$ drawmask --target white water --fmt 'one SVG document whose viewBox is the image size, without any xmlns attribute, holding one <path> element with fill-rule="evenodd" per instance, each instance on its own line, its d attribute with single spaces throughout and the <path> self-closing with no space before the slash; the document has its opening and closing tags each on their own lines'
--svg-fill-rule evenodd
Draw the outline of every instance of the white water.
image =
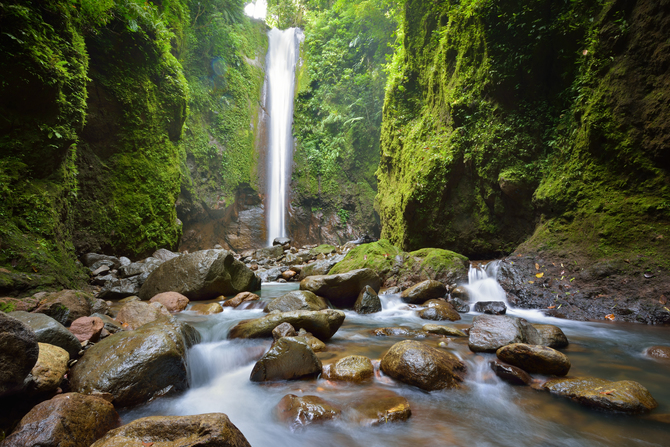
<svg viewBox="0 0 670 447">
<path fill-rule="evenodd" d="M 268 136 L 268 158 L 267 209 L 266 216 L 268 245 L 272 245 L 273 240 L 278 237 L 286 237 L 286 221 L 288 184 L 292 159 L 292 131 L 295 76 L 295 69 L 299 54 L 299 47 L 303 37 L 302 30 L 295 28 L 284 30 L 273 29 L 268 32 L 269 44 L 266 60 L 267 72 L 266 78 L 267 96 L 267 110 L 269 115 Z"/>
<path fill-rule="evenodd" d="M 497 281 L 497 275 L 500 261 L 493 261 L 483 266 L 478 265 L 476 266 L 471 264 L 468 274 L 469 284 L 464 286 L 468 290 L 470 297 L 470 303 L 473 304 L 480 301 L 503 301 L 509 308 L 509 303 L 507 302 L 506 293 Z"/>
</svg>

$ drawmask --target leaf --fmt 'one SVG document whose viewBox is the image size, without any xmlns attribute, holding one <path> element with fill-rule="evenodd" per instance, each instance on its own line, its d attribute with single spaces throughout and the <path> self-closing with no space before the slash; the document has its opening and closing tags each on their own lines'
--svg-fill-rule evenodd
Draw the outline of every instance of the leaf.
<svg viewBox="0 0 670 447">
<path fill-rule="evenodd" d="M 544 275 L 544 274 L 542 271 L 541 273 L 537 273 L 535 276 L 538 278 L 542 278 Z"/>
<path fill-rule="evenodd" d="M 553 309 L 557 307 L 554 305 L 550 306 L 548 306 L 547 309 Z"/>
<path fill-rule="evenodd" d="M 540 268 L 538 263 L 535 263 L 535 266 L 536 270 L 540 270 L 538 269 Z"/>
<path fill-rule="evenodd" d="M 611 321 L 614 321 L 616 317 L 615 316 L 614 314 L 609 314 L 605 316 L 605 318 Z"/>
<path fill-rule="evenodd" d="M 529 284 L 534 284 L 534 281 L 528 281 Z"/>
</svg>

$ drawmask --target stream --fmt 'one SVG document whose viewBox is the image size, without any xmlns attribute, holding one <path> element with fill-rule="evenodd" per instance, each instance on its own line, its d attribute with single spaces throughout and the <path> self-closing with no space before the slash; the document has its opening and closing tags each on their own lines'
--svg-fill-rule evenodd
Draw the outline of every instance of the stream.
<svg viewBox="0 0 670 447">
<path fill-rule="evenodd" d="M 327 344 L 328 350 L 317 354 L 325 365 L 353 353 L 371 358 L 377 371 L 373 381 L 357 385 L 320 379 L 315 380 L 251 383 L 249 377 L 254 364 L 270 346 L 271 340 L 227 340 L 228 331 L 241 320 L 263 316 L 260 309 L 227 309 L 222 313 L 204 317 L 188 311 L 178 314 L 178 318 L 191 324 L 202 334 L 203 341 L 188 351 L 190 390 L 180 396 L 163 398 L 121 413 L 124 423 L 150 415 L 187 415 L 214 412 L 225 412 L 254 447 L 351 446 L 636 446 L 670 446 L 670 424 L 658 422 L 645 417 L 606 413 L 588 409 L 568 400 L 526 387 L 512 386 L 495 377 L 488 364 L 495 354 L 474 354 L 468 348 L 466 337 L 451 337 L 447 349 L 466 363 L 469 374 L 462 389 L 426 392 L 386 377 L 378 371 L 378 361 L 389 348 L 404 337 L 376 337 L 369 333 L 374 328 L 400 325 L 418 329 L 430 322 L 417 317 L 396 294 L 381 295 L 383 312 L 363 316 L 347 310 L 345 323 Z M 670 364 L 646 358 L 643 354 L 645 347 L 669 343 L 670 328 L 621 323 L 581 322 L 546 317 L 539 311 L 508 308 L 508 315 L 524 318 L 531 322 L 558 325 L 568 337 L 570 345 L 562 350 L 573 364 L 569 376 L 592 376 L 612 380 L 635 380 L 645 386 L 660 404 L 650 415 L 670 414 Z M 344 409 L 353 402 L 374 398 L 390 391 L 402 395 L 410 402 L 412 414 L 408 421 L 375 427 L 360 426 L 346 417 L 320 425 L 314 424 L 294 432 L 274 419 L 273 408 L 285 394 L 317 395 Z M 496 280 L 480 272 L 470 276 L 469 290 L 481 300 L 491 294 L 496 299 Z M 299 288 L 297 283 L 265 283 L 260 292 L 261 300 L 269 300 Z M 470 312 L 451 325 L 461 329 L 469 327 L 476 313 Z M 431 336 L 420 341 L 435 347 L 445 338 Z"/>
</svg>

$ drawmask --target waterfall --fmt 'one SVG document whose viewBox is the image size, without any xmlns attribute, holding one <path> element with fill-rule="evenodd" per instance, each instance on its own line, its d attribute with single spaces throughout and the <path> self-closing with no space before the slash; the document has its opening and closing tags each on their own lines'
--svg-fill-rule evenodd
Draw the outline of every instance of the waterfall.
<svg viewBox="0 0 670 447">
<path fill-rule="evenodd" d="M 295 69 L 299 55 L 299 46 L 303 38 L 302 30 L 295 28 L 284 30 L 273 29 L 268 32 L 269 46 L 266 59 L 267 73 L 266 81 L 267 93 L 267 109 L 269 117 L 268 130 L 268 141 L 267 192 L 266 213 L 268 245 L 272 245 L 273 240 L 278 237 L 286 237 L 286 222 L 288 190 L 288 185 L 292 160 L 293 139 L 292 135 L 293 107 L 295 84 Z"/>
<path fill-rule="evenodd" d="M 493 261 L 483 266 L 471 264 L 469 269 L 468 276 L 469 283 L 466 287 L 470 296 L 470 302 L 473 304 L 480 301 L 501 301 L 508 305 L 505 291 L 496 280 L 500 261 Z"/>
</svg>

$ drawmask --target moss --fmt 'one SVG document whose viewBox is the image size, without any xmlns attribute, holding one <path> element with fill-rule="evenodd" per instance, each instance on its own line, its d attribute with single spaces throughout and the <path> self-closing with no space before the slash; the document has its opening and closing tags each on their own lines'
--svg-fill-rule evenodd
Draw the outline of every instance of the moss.
<svg viewBox="0 0 670 447">
<path fill-rule="evenodd" d="M 359 245 L 348 252 L 344 259 L 337 264 L 330 270 L 329 274 L 335 274 L 344 273 L 352 270 L 364 268 L 369 268 L 377 272 L 380 276 L 384 276 L 388 274 L 393 266 L 396 256 L 402 254 L 402 251 L 393 245 L 387 240 L 379 240 L 379 241 L 367 244 Z"/>
<path fill-rule="evenodd" d="M 311 249 L 310 250 L 310 254 L 314 255 L 323 254 L 329 254 L 337 251 L 337 247 L 331 245 L 325 244 L 323 244 L 318 246 Z"/>
<path fill-rule="evenodd" d="M 433 277 L 439 277 L 446 273 L 467 269 L 469 265 L 469 261 L 467 257 L 454 252 L 442 249 L 430 248 L 426 248 L 411 252 L 408 254 L 412 258 L 419 258 L 419 268 L 426 276 Z"/>
</svg>

